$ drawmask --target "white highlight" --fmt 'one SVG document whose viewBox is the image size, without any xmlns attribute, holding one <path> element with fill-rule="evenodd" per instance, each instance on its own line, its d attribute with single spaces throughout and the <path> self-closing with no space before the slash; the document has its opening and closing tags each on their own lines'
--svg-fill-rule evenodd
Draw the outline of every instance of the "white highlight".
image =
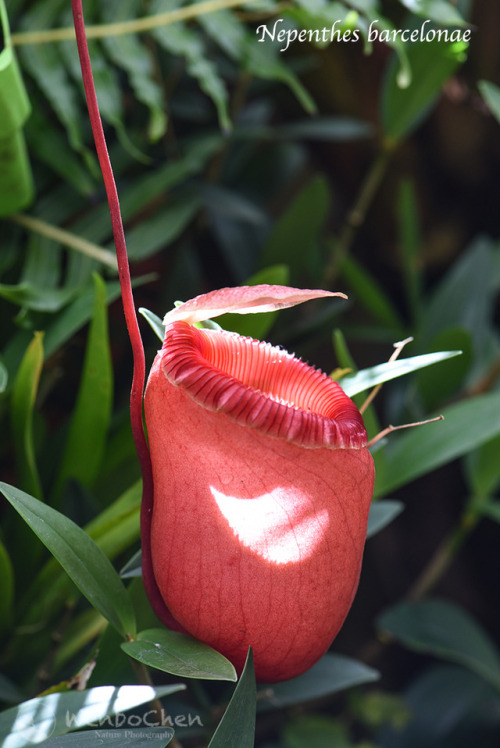
<svg viewBox="0 0 500 748">
<path fill-rule="evenodd" d="M 297 489 L 294 490 L 294 495 L 290 497 L 290 488 L 277 487 L 262 495 L 250 498 L 242 498 L 226 495 L 211 485 L 210 490 L 220 511 L 241 543 L 266 560 L 278 564 L 299 562 L 310 556 L 324 536 L 329 520 L 327 509 L 315 510 L 309 498 L 297 494 Z"/>
</svg>

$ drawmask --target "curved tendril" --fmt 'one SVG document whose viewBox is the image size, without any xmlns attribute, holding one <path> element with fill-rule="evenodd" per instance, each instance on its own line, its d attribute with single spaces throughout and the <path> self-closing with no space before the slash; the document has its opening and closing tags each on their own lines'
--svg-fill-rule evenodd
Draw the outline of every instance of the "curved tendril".
<svg viewBox="0 0 500 748">
<path fill-rule="evenodd" d="M 133 355 L 133 375 L 130 399 L 130 412 L 132 433 L 140 464 L 143 482 L 143 489 L 141 509 L 141 533 L 143 560 L 143 579 L 145 587 L 156 614 L 165 622 L 171 622 L 171 617 L 158 590 L 153 573 L 150 546 L 150 534 L 153 503 L 153 481 L 151 460 L 143 424 L 143 396 L 145 380 L 145 354 L 134 304 L 126 245 L 118 195 L 101 120 L 93 78 L 88 48 L 81 0 L 72 0 L 73 18 L 87 104 L 97 154 L 104 181 L 110 213 L 117 258 L 120 284 L 125 319 Z"/>
</svg>

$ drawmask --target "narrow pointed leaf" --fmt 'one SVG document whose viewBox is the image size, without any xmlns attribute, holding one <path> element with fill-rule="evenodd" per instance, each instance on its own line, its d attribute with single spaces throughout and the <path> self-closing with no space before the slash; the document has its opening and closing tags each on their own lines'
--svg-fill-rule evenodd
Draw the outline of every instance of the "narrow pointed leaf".
<svg viewBox="0 0 500 748">
<path fill-rule="evenodd" d="M 484 630 L 468 613 L 452 603 L 442 600 L 435 599 L 412 603 L 403 603 L 389 610 L 378 619 L 378 626 L 382 629 L 388 631 L 410 649 L 420 652 L 429 653 L 437 657 L 463 665 L 488 681 L 496 688 L 500 688 L 500 652 Z"/>
<path fill-rule="evenodd" d="M 37 391 L 44 359 L 43 338 L 43 333 L 37 332 L 29 345 L 23 358 L 14 383 L 11 405 L 11 417 L 18 476 L 23 488 L 39 497 L 42 497 L 42 489 L 36 464 L 33 436 L 33 416 Z"/>
<path fill-rule="evenodd" d="M 500 393 L 495 392 L 479 396 L 443 409 L 444 420 L 408 430 L 404 434 L 392 435 L 385 453 L 385 468 L 382 475 L 376 477 L 374 496 L 382 496 L 426 473 L 463 455 L 487 441 L 500 434 Z"/>
<path fill-rule="evenodd" d="M 55 510 L 16 488 L 0 482 L 0 490 L 58 561 L 75 584 L 94 607 L 123 635 L 135 635 L 135 618 L 131 602 L 124 586 L 113 566 L 101 550 L 89 536 L 71 520 Z"/>
<path fill-rule="evenodd" d="M 122 648 L 128 655 L 149 666 L 181 677 L 200 678 L 211 680 L 236 680 L 236 674 L 233 666 L 225 657 L 201 642 L 187 635 L 165 629 L 149 629 L 138 634 L 137 638 L 133 641 L 122 643 Z"/>
<path fill-rule="evenodd" d="M 307 672 L 296 678 L 266 687 L 265 693 L 259 701 L 259 710 L 266 710 L 276 709 L 324 697 L 355 686 L 376 681 L 380 676 L 377 671 L 351 658 L 341 655 L 327 653 Z"/>
<path fill-rule="evenodd" d="M 244 669 L 228 706 L 209 744 L 208 748 L 253 748 L 255 735 L 256 701 L 256 687 L 252 652 L 250 648 Z"/>
<path fill-rule="evenodd" d="M 368 368 L 358 372 L 353 375 L 348 375 L 342 378 L 339 383 L 347 394 L 351 397 L 376 385 L 408 374 L 415 371 L 456 356 L 461 355 L 461 351 L 445 351 L 402 359 Z"/>
<path fill-rule="evenodd" d="M 155 314 L 149 310 L 144 307 L 139 308 L 139 312 L 147 321 L 160 340 L 163 341 L 165 334 L 165 328 L 161 319 Z"/>
<path fill-rule="evenodd" d="M 113 376 L 108 331 L 106 286 L 100 276 L 94 275 L 95 296 L 92 321 L 89 332 L 84 365 L 76 406 L 72 420 L 58 482 L 58 492 L 62 490 L 65 481 L 71 478 L 77 480 L 84 486 L 91 486 L 97 475 L 103 456 L 110 422 L 113 392 Z"/>
</svg>

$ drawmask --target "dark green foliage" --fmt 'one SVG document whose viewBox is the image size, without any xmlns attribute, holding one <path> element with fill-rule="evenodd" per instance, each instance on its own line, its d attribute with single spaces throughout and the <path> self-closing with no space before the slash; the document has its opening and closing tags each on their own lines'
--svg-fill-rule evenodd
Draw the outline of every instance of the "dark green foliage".
<svg viewBox="0 0 500 748">
<path fill-rule="evenodd" d="M 332 748 L 497 748 L 500 725 L 500 642 L 497 635 L 500 422 L 498 306 L 500 275 L 497 185 L 500 166 L 500 81 L 495 78 L 496 47 L 489 32 L 499 21 L 496 4 L 442 0 L 335 0 L 295 0 L 289 4 L 220 2 L 216 13 L 181 0 L 84 0 L 95 81 L 121 203 L 148 367 L 162 339 L 161 318 L 176 302 L 224 285 L 268 283 L 346 291 L 350 301 L 326 300 L 277 314 L 229 315 L 217 321 L 225 328 L 281 345 L 338 378 L 360 407 L 373 386 L 384 390 L 364 414 L 370 439 L 382 430 L 444 414 L 445 420 L 386 435 L 372 446 L 377 476 L 360 591 L 334 648 L 305 674 L 284 684 L 255 684 L 251 653 L 236 686 L 233 665 L 201 643 L 161 628 L 143 592 L 139 551 L 140 473 L 127 419 L 132 362 L 121 309 L 110 219 L 90 133 L 68 0 L 0 0 L 0 394 L 2 489 L 0 544 L 0 744 L 86 747 L 103 739 L 120 746 L 168 745 L 252 748 Z M 395 31 L 421 29 L 470 31 L 470 42 L 403 42 Z M 334 26 L 340 34 L 359 32 L 359 41 L 322 40 L 313 32 Z M 259 27 L 276 25 L 286 36 L 260 41 Z M 387 363 L 396 342 L 412 337 L 395 362 Z M 153 724 L 152 711 L 161 707 L 168 719 Z M 387 34 L 387 44 L 369 37 L 372 28 Z M 303 30 L 307 38 L 287 44 Z"/>
</svg>

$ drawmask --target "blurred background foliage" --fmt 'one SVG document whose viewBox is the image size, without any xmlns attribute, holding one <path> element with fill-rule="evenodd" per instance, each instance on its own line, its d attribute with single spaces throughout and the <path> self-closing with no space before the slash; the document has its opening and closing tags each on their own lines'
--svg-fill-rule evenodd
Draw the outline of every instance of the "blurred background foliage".
<svg viewBox="0 0 500 748">
<path fill-rule="evenodd" d="M 500 642 L 498 635 L 500 432 L 500 342 L 498 338 L 500 117 L 500 5 L 484 0 L 383 0 L 183 3 L 177 0 L 86 0 L 84 5 L 96 86 L 122 206 L 137 305 L 161 317 L 175 302 L 221 286 L 266 282 L 347 291 L 349 302 L 319 302 L 275 315 L 225 319 L 223 326 L 285 346 L 326 371 L 366 369 L 390 358 L 394 343 L 412 336 L 403 356 L 458 349 L 463 354 L 386 385 L 365 415 L 370 437 L 382 429 L 444 413 L 446 421 L 391 435 L 374 446 L 377 474 L 375 513 L 358 596 L 330 655 L 297 683 L 260 691 L 255 744 L 263 748 L 328 747 L 441 748 L 498 747 L 500 730 Z M 140 475 L 127 419 L 132 360 L 121 309 L 108 209 L 91 139 L 68 0 L 9 0 L 2 9 L 0 164 L 0 398 L 2 479 L 66 515 L 87 532 L 118 569 L 138 550 Z M 6 707 L 40 693 L 80 672 L 99 638 L 99 658 L 88 685 L 141 683 L 98 605 L 90 608 L 23 519 L 2 503 L 0 545 L 1 699 Z M 168 696 L 169 713 L 202 713 L 204 726 L 179 727 L 175 739 L 185 746 L 206 746 L 232 689 L 218 684 L 191 680 L 182 698 Z M 424 22 L 471 32 L 471 42 L 370 43 L 370 23 L 387 30 L 418 27 Z M 259 41 L 258 26 L 272 27 L 279 18 L 279 29 L 359 29 L 359 42 L 295 43 L 282 53 L 280 41 Z M 141 629 L 155 626 L 133 563 L 124 575 Z M 155 333 L 141 320 L 148 363 L 159 346 Z M 250 733 L 235 719 L 231 729 L 243 730 L 240 746 L 253 744 Z M 243 680 L 238 698 L 253 699 Z M 210 745 L 225 745 L 221 732 Z M 156 683 L 171 682 L 155 672 Z"/>
</svg>

